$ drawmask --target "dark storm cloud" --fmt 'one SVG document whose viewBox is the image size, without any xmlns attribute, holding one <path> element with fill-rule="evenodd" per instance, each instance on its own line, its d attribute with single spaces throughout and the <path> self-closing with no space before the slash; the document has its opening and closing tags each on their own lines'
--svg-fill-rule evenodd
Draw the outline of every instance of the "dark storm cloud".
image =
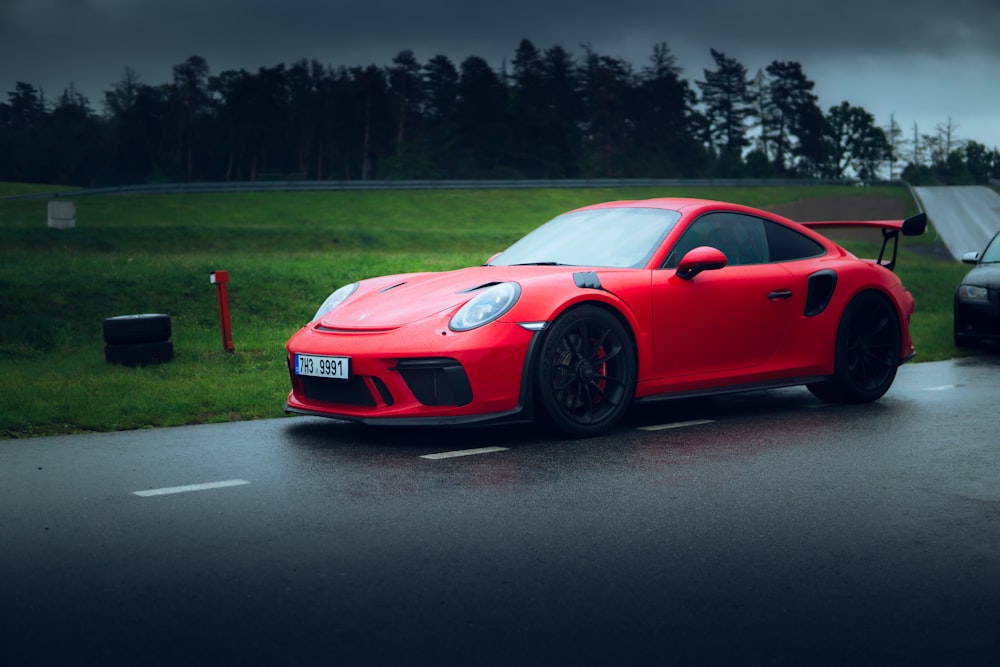
<svg viewBox="0 0 1000 667">
<path fill-rule="evenodd" d="M 557 43 L 573 51 L 581 43 L 618 43 L 645 55 L 660 41 L 708 51 L 709 47 L 725 51 L 812 53 L 834 56 L 845 53 L 888 54 L 922 53 L 944 57 L 964 51 L 1000 55 L 1000 4 L 993 0 L 960 0 L 944 3 L 939 0 L 846 0 L 836 3 L 817 3 L 800 0 L 767 0 L 763 2 L 664 2 L 660 0 L 624 0 L 612 3 L 601 0 L 514 0 L 487 8 L 467 0 L 443 0 L 421 3 L 392 0 L 317 5 L 307 0 L 292 0 L 281 4 L 282 12 L 274 12 L 275 2 L 238 3 L 249 31 L 276 43 L 361 53 L 417 47 L 442 51 L 458 60 L 469 54 L 497 56 L 512 53 L 519 39 L 526 36 L 542 48 Z"/>
<path fill-rule="evenodd" d="M 487 5 L 465 0 L 318 2 L 314 0 L 1 0 L 0 5 L 0 87 L 9 92 L 18 80 L 42 87 L 50 99 L 71 83 L 96 106 L 127 65 L 149 84 L 169 83 L 173 66 L 196 54 L 206 59 L 213 73 L 313 59 L 325 65 L 388 65 L 399 50 L 411 49 L 421 62 L 443 53 L 458 65 L 469 55 L 481 56 L 495 67 L 511 60 L 522 37 L 542 50 L 558 44 L 578 56 L 586 43 L 597 53 L 627 60 L 638 69 L 645 65 L 656 43 L 667 43 L 687 78 L 696 80 L 713 64 L 708 51 L 714 48 L 743 63 L 751 74 L 775 60 L 801 62 L 826 107 L 847 98 L 879 115 L 894 112 L 919 114 L 914 104 L 926 105 L 931 122 L 942 122 L 951 114 L 979 129 L 1000 105 L 995 85 L 1000 56 L 1000 2 L 993 0 L 841 0 L 837 3 L 802 0 L 761 0 L 757 2 L 637 0 L 513 0 Z M 1000 143 L 1000 129 L 988 143 Z M 889 93 L 901 102 L 883 101 Z"/>
</svg>

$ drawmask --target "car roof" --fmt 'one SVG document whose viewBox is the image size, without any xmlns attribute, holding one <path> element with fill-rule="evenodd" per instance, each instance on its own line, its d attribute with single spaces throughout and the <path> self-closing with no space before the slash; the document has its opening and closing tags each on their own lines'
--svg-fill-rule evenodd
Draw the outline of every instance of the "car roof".
<svg viewBox="0 0 1000 667">
<path fill-rule="evenodd" d="M 591 210 L 607 208 L 651 208 L 676 211 L 684 213 L 696 213 L 703 210 L 727 210 L 740 211 L 785 220 L 782 216 L 778 216 L 750 207 L 733 203 L 707 199 L 687 197 L 664 197 L 656 198 L 629 200 L 620 200 L 598 203 L 579 208 L 575 210 Z"/>
</svg>

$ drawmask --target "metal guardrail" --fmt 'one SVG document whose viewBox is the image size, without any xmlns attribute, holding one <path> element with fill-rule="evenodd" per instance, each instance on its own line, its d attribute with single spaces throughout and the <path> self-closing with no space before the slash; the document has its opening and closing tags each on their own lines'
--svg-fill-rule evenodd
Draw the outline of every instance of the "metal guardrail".
<svg viewBox="0 0 1000 667">
<path fill-rule="evenodd" d="M 770 185 L 777 186 L 838 185 L 849 184 L 853 181 L 796 179 L 549 179 L 497 179 L 493 180 L 394 180 L 372 181 L 343 180 L 329 181 L 264 181 L 206 182 L 130 185 L 37 193 L 0 197 L 4 201 L 34 199 L 57 199 L 107 195 L 220 193 L 243 192 L 275 192 L 374 190 L 492 189 L 657 187 L 752 186 Z"/>
</svg>

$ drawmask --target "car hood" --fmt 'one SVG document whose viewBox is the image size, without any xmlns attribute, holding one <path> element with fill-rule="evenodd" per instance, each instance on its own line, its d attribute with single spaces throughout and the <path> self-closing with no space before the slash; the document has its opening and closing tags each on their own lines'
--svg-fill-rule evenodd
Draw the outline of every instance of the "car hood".
<svg viewBox="0 0 1000 667">
<path fill-rule="evenodd" d="M 1000 264 L 981 264 L 969 271 L 961 282 L 967 284 L 981 286 L 990 289 L 1000 289 Z"/>
<path fill-rule="evenodd" d="M 478 290 L 500 282 L 511 281 L 522 283 L 538 273 L 539 267 L 503 267 L 481 266 L 446 272 L 424 273 L 384 277 L 361 281 L 357 292 L 340 305 L 320 319 L 319 325 L 326 328 L 349 331 L 366 331 L 391 330 L 434 315 L 455 310 L 474 296 Z M 547 267 L 550 273 L 562 267 Z"/>
</svg>

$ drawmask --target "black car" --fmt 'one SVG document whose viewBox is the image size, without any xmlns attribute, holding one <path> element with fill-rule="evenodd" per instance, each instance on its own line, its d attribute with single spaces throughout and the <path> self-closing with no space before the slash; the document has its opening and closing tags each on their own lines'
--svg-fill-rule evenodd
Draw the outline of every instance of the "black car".
<svg viewBox="0 0 1000 667">
<path fill-rule="evenodd" d="M 973 252 L 963 255 L 962 262 L 976 266 L 961 281 L 954 298 L 954 343 L 959 346 L 989 346 L 1000 345 L 1000 231 L 991 240 L 982 253 Z"/>
</svg>

